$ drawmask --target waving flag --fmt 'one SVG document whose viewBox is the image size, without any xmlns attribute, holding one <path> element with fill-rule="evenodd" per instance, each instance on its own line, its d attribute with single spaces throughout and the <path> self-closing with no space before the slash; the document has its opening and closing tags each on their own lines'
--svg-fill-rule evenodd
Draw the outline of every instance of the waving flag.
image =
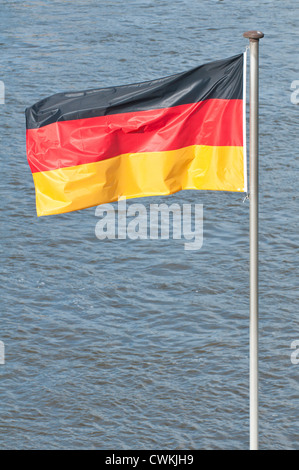
<svg viewBox="0 0 299 470">
<path fill-rule="evenodd" d="M 132 198 L 156 195 L 168 195 L 184 189 L 235 191 L 246 191 L 246 168 L 243 131 L 243 54 L 224 60 L 215 61 L 175 75 L 142 83 L 70 93 L 59 93 L 40 101 L 26 110 L 26 127 L 27 156 L 35 184 L 37 212 L 39 216 L 73 211 L 117 200 L 121 196 Z"/>
</svg>

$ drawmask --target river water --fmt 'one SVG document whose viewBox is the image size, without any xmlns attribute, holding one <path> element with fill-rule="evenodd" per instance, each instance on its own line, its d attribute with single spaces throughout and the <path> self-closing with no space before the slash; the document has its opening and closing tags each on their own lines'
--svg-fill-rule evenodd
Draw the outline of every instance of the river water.
<svg viewBox="0 0 299 470">
<path fill-rule="evenodd" d="M 184 240 L 98 240 L 95 235 L 96 217 L 94 208 L 57 216 L 36 218 L 32 177 L 26 159 L 24 109 L 40 99 L 60 91 L 78 90 L 143 81 L 176 73 L 206 62 L 235 55 L 243 51 L 247 44 L 242 32 L 258 28 L 266 34 L 260 45 L 260 446 L 264 449 L 298 449 L 298 364 L 291 344 L 299 339 L 298 322 L 298 206 L 296 202 L 298 183 L 298 105 L 291 102 L 291 82 L 299 80 L 298 59 L 298 25 L 299 5 L 297 1 L 186 0 L 70 1 L 9 1 L 1 0 L 0 77 L 6 87 L 5 104 L 0 106 L 1 128 L 1 323 L 0 340 L 5 344 L 5 364 L 0 365 L 0 449 L 248 449 L 249 407 L 248 377 L 249 371 L 249 203 L 238 193 L 184 191 L 168 197 L 137 200 L 148 205 L 153 202 L 204 204 L 204 242 L 199 251 L 184 251 Z"/>
</svg>

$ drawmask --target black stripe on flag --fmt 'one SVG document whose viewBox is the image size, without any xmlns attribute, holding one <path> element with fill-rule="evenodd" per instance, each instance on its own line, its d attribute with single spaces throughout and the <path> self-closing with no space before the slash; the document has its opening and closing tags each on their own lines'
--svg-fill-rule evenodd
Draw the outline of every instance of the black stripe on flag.
<svg viewBox="0 0 299 470">
<path fill-rule="evenodd" d="M 165 108 L 186 104 L 194 103 L 208 99 L 242 99 L 243 53 L 228 59 L 215 61 L 178 74 L 146 82 L 114 87 L 89 90 L 79 92 L 59 93 L 44 99 L 26 109 L 26 124 L 28 129 L 42 127 L 55 122 L 89 118 L 114 114 L 142 111 Z"/>
</svg>

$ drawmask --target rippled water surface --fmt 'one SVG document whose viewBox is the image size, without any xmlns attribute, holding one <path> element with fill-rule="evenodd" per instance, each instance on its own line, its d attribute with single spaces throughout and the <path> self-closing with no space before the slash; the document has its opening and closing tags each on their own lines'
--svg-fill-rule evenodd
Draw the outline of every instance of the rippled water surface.
<svg viewBox="0 0 299 470">
<path fill-rule="evenodd" d="M 142 81 L 178 72 L 208 61 L 231 56 L 243 51 L 248 42 L 241 36 L 245 30 L 260 29 L 266 34 L 261 42 L 260 65 L 260 438 L 263 449 L 298 449 L 298 366 L 290 362 L 291 343 L 298 339 L 298 206 L 296 202 L 298 183 L 298 105 L 291 104 L 291 82 L 299 79 L 298 60 L 298 1 L 251 0 L 119 1 L 6 1 L 1 3 L 0 76 L 6 87 L 6 104 L 0 106 L 1 132 L 1 325 L 0 340 L 5 343 L 6 363 L 0 366 L 0 449 L 39 449 L 246 449 L 248 445 L 249 409 L 248 392 L 249 240 L 248 235 L 249 205 L 240 194 L 186 191 L 167 197 L 146 199 L 141 202 L 202 203 L 204 212 L 204 243 L 200 251 L 184 251 L 183 240 L 98 240 L 95 235 L 95 208 L 57 216 L 36 218 L 33 182 L 26 158 L 24 109 L 44 97 L 60 91 L 77 90 Z"/>
</svg>

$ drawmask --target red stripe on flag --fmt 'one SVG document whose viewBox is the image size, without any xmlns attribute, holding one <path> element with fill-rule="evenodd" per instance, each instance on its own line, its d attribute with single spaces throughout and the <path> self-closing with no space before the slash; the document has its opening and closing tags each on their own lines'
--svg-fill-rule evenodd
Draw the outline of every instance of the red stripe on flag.
<svg viewBox="0 0 299 470">
<path fill-rule="evenodd" d="M 27 129 L 26 136 L 28 162 L 33 173 L 80 165 L 108 159 L 124 154 L 132 153 L 166 151 L 174 150 L 192 145 L 223 146 L 243 146 L 243 125 L 242 121 L 243 105 L 242 100 L 209 99 L 201 102 L 167 108 L 110 115 L 92 118 L 58 122 L 36 129 Z"/>
</svg>

